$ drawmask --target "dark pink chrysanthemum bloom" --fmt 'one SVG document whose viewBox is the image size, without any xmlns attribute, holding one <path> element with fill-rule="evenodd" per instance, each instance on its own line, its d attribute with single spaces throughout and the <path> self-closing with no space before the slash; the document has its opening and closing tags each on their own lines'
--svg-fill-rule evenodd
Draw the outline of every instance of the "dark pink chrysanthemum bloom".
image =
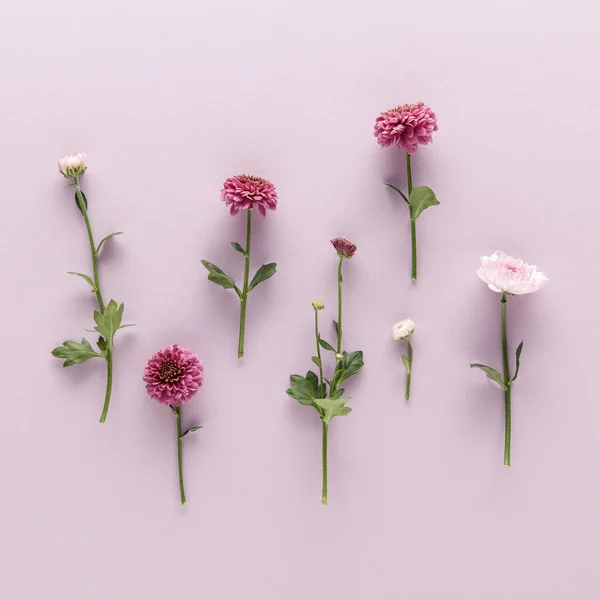
<svg viewBox="0 0 600 600">
<path fill-rule="evenodd" d="M 432 132 L 438 130 L 436 114 L 422 102 L 414 104 L 405 104 L 384 112 L 376 119 L 374 133 L 380 146 L 385 147 L 394 145 L 400 149 L 404 148 L 410 156 L 417 152 L 419 144 L 426 144 L 432 141 Z"/>
<path fill-rule="evenodd" d="M 357 249 L 356 245 L 344 238 L 336 238 L 330 241 L 334 247 L 339 255 L 345 257 L 343 258 L 349 259 L 353 257 Z"/>
<path fill-rule="evenodd" d="M 145 381 L 148 395 L 160 403 L 177 407 L 190 401 L 203 382 L 203 367 L 198 357 L 191 350 L 175 345 L 171 345 L 159 350 L 151 356 L 145 369 L 143 380 Z"/>
<path fill-rule="evenodd" d="M 225 181 L 221 193 L 221 197 L 230 208 L 231 215 L 236 215 L 240 210 L 257 208 L 262 216 L 266 216 L 266 209 L 276 210 L 278 196 L 274 185 L 269 181 L 260 177 L 243 174 L 230 177 Z"/>
</svg>

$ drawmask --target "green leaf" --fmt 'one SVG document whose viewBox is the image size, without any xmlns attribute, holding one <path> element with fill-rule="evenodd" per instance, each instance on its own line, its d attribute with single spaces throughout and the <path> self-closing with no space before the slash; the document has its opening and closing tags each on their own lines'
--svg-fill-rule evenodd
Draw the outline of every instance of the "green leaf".
<svg viewBox="0 0 600 600">
<path fill-rule="evenodd" d="M 295 399 L 301 404 L 310 406 L 320 394 L 320 392 L 317 375 L 310 370 L 305 377 L 298 375 L 290 375 L 290 383 L 291 387 L 285 392 L 290 396 Z"/>
<path fill-rule="evenodd" d="M 520 366 L 520 359 L 523 348 L 523 342 L 522 340 L 516 351 L 516 370 L 514 375 L 511 380 L 511 381 L 515 381 L 517 378 L 519 372 Z"/>
<path fill-rule="evenodd" d="M 209 271 L 208 280 L 217 284 L 225 289 L 232 289 L 236 287 L 234 281 L 231 277 L 227 275 L 219 268 L 215 265 L 205 260 L 201 260 L 203 266 Z"/>
<path fill-rule="evenodd" d="M 334 381 L 336 387 L 341 383 L 354 375 L 360 371 L 364 364 L 362 350 L 349 353 L 344 353 L 341 359 L 337 361 L 334 376 Z"/>
<path fill-rule="evenodd" d="M 337 321 L 335 320 L 333 320 L 333 324 L 336 335 L 339 337 L 339 325 Z"/>
<path fill-rule="evenodd" d="M 239 243 L 235 242 L 231 242 L 232 247 L 239 252 L 245 255 L 246 253 L 242 246 Z"/>
<path fill-rule="evenodd" d="M 73 274 L 78 276 L 85 280 L 92 288 L 92 291 L 95 292 L 96 288 L 92 279 L 87 275 L 81 273 L 75 272 L 68 272 L 68 274 Z"/>
<path fill-rule="evenodd" d="M 440 204 L 432 190 L 426 186 L 412 188 L 409 199 L 409 204 L 411 208 L 411 218 L 415 221 L 426 208 Z"/>
<path fill-rule="evenodd" d="M 345 389 L 343 388 L 339 388 L 330 396 L 335 399 L 342 397 L 345 391 Z"/>
<path fill-rule="evenodd" d="M 324 398 L 315 400 L 315 402 L 319 407 L 323 409 L 322 419 L 325 424 L 329 424 L 334 416 L 345 416 L 351 412 L 351 408 L 343 406 L 352 398 L 345 397 L 347 398 Z"/>
<path fill-rule="evenodd" d="M 406 369 L 407 374 L 410 374 L 411 372 L 411 367 L 410 362 L 407 356 L 406 355 L 402 355 L 402 359 Z"/>
<path fill-rule="evenodd" d="M 98 253 L 105 242 L 114 237 L 120 235 L 121 235 L 125 232 L 118 231 L 120 232 L 115 232 L 108 235 L 103 238 L 98 245 L 97 248 L 96 252 Z"/>
<path fill-rule="evenodd" d="M 472 368 L 478 368 L 485 372 L 488 378 L 496 383 L 505 391 L 508 389 L 506 384 L 504 382 L 500 373 L 494 369 L 485 365 L 474 363 L 469 365 Z"/>
<path fill-rule="evenodd" d="M 83 191 L 80 191 L 81 197 L 82 197 L 85 208 L 86 212 L 87 211 L 88 205 L 87 199 Z M 80 205 L 77 192 L 75 194 L 75 202 L 80 211 L 83 213 L 82 207 Z"/>
<path fill-rule="evenodd" d="M 321 359 L 317 356 L 312 356 L 311 358 L 312 362 L 320 368 L 322 367 L 322 363 Z"/>
<path fill-rule="evenodd" d="M 169 403 L 169 408 L 170 408 L 174 415 L 178 416 L 179 415 L 178 411 L 176 407 L 170 404 Z"/>
<path fill-rule="evenodd" d="M 202 428 L 202 426 L 193 426 L 195 427 L 191 427 L 184 432 L 181 436 L 181 439 L 183 439 L 187 434 L 192 433 Z"/>
<path fill-rule="evenodd" d="M 118 305 L 115 301 L 111 299 L 105 309 L 103 313 L 101 313 L 97 310 L 94 311 L 94 319 L 96 323 L 95 331 L 97 331 L 106 340 L 108 349 L 112 349 L 115 332 L 121 327 L 122 316 L 124 309 L 124 304 Z"/>
<path fill-rule="evenodd" d="M 336 353 L 335 347 L 334 349 L 333 346 L 323 339 L 321 338 L 319 338 L 319 342 L 320 346 L 326 350 Z"/>
<path fill-rule="evenodd" d="M 274 275 L 276 271 L 276 263 L 268 263 L 270 264 L 265 264 L 260 267 L 254 276 L 249 286 L 249 291 L 253 290 L 258 284 L 266 280 Z"/>
<path fill-rule="evenodd" d="M 404 200 L 408 205 L 409 203 L 409 201 L 405 194 L 398 188 L 393 185 L 385 183 L 383 184 L 396 191 Z"/>
<path fill-rule="evenodd" d="M 62 346 L 60 346 L 52 350 L 52 355 L 58 358 L 65 359 L 62 367 L 67 367 L 76 364 L 80 364 L 92 358 L 99 357 L 104 358 L 104 356 L 94 351 L 89 342 L 83 337 L 80 343 L 72 340 L 65 341 Z"/>
<path fill-rule="evenodd" d="M 106 340 L 101 336 L 99 336 L 97 343 L 98 346 L 102 352 L 105 352 L 106 350 Z"/>
</svg>

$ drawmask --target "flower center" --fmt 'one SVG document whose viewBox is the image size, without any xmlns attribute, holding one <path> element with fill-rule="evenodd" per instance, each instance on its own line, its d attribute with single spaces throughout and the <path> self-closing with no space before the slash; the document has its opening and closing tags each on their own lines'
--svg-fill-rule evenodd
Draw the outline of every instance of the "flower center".
<svg viewBox="0 0 600 600">
<path fill-rule="evenodd" d="M 158 375 L 161 380 L 167 383 L 174 383 L 178 381 L 183 374 L 184 369 L 175 362 L 173 361 L 166 361 L 160 366 Z"/>
<path fill-rule="evenodd" d="M 508 264 L 507 264 L 503 266 L 505 267 L 504 268 L 512 273 L 516 273 L 518 272 L 518 268 L 516 266 Z"/>
</svg>

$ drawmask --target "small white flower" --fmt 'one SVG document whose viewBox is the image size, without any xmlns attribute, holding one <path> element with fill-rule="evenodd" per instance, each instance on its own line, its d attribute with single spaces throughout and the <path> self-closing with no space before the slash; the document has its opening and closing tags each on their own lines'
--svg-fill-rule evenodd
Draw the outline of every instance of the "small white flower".
<svg viewBox="0 0 600 600">
<path fill-rule="evenodd" d="M 405 319 L 395 324 L 392 330 L 392 334 L 395 340 L 398 341 L 405 339 L 413 333 L 415 328 L 415 323 L 410 319 Z"/>
<path fill-rule="evenodd" d="M 84 174 L 87 168 L 87 158 L 85 153 L 79 153 L 75 155 L 68 155 L 63 157 L 58 160 L 58 167 L 59 171 L 64 177 L 69 178 L 79 177 Z"/>
<path fill-rule="evenodd" d="M 536 266 L 527 264 L 520 259 L 505 255 L 502 251 L 497 251 L 489 257 L 485 256 L 480 258 L 481 264 L 477 271 L 477 275 L 485 282 L 492 291 L 517 295 L 530 293 L 538 291 L 549 279 L 538 271 Z"/>
</svg>

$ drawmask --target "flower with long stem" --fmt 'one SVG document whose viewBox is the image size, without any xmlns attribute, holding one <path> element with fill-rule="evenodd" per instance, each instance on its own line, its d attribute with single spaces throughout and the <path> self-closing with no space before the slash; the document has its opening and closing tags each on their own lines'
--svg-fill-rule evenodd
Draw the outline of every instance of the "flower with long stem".
<svg viewBox="0 0 600 600">
<path fill-rule="evenodd" d="M 337 238 L 332 241 L 340 259 L 338 265 L 338 300 L 337 321 L 333 321 L 336 335 L 336 348 L 321 337 L 319 326 L 319 312 L 326 307 L 320 300 L 313 301 L 315 342 L 317 353 L 310 359 L 318 368 L 318 375 L 312 371 L 308 371 L 306 376 L 290 375 L 290 387 L 286 393 L 303 405 L 312 407 L 317 411 L 322 423 L 322 487 L 321 500 L 323 504 L 328 504 L 328 427 L 334 416 L 345 416 L 351 412 L 351 408 L 344 405 L 352 398 L 344 397 L 345 390 L 339 385 L 361 370 L 364 364 L 362 350 L 348 353 L 342 351 L 342 266 L 344 259 L 351 259 L 356 250 L 356 246 L 343 238 Z M 335 366 L 333 375 L 330 380 L 324 376 L 322 348 L 335 355 Z"/>
<path fill-rule="evenodd" d="M 409 209 L 411 240 L 411 280 L 417 280 L 417 253 L 416 222 L 421 213 L 428 207 L 438 205 L 439 202 L 431 188 L 425 186 L 413 187 L 412 166 L 412 155 L 417 153 L 419 145 L 424 145 L 432 142 L 432 133 L 437 130 L 437 118 L 434 112 L 422 102 L 414 104 L 404 104 L 383 112 L 376 119 L 374 130 L 375 137 L 382 148 L 393 146 L 406 151 L 406 164 L 407 194 L 394 185 L 384 184 L 398 193 L 407 204 Z"/>
<path fill-rule="evenodd" d="M 112 299 L 105 305 L 101 289 L 98 262 L 99 254 L 102 247 L 112 237 L 122 234 L 124 232 L 114 232 L 104 237 L 96 247 L 88 212 L 88 201 L 80 186 L 80 179 L 87 170 L 87 161 L 86 154 L 81 154 L 66 156 L 58 160 L 58 170 L 66 179 L 72 180 L 68 187 L 73 187 L 75 192 L 75 202 L 84 220 L 89 243 L 92 265 L 92 277 L 78 272 L 68 272 L 80 277 L 90 285 L 98 304 L 98 310 L 94 310 L 95 331 L 100 334 L 97 342 L 98 350 L 97 352 L 84 337 L 80 342 L 68 340 L 52 351 L 53 356 L 64 359 L 63 367 L 82 363 L 92 358 L 104 358 L 107 364 L 107 378 L 104 402 L 100 418 L 100 423 L 104 423 L 108 413 L 112 393 L 114 334 L 120 329 L 131 325 L 121 325 L 124 305 L 119 305 Z"/>
<path fill-rule="evenodd" d="M 216 265 L 205 260 L 200 261 L 208 271 L 208 279 L 225 289 L 234 289 L 240 301 L 240 317 L 238 343 L 238 358 L 242 358 L 244 354 L 247 303 L 249 293 L 260 283 L 273 276 L 276 271 L 276 263 L 269 263 L 261 266 L 250 281 L 251 234 L 252 230 L 252 210 L 257 209 L 262 216 L 266 216 L 266 210 L 276 210 L 278 196 L 274 185 L 264 178 L 243 174 L 226 179 L 220 196 L 230 208 L 230 214 L 236 216 L 241 210 L 246 210 L 246 237 L 245 248 L 235 241 L 231 243 L 232 247 L 245 257 L 243 283 L 241 289 L 236 285 L 234 280 Z"/>
<path fill-rule="evenodd" d="M 520 360 L 523 347 L 523 340 L 518 346 L 516 350 L 514 374 L 511 375 L 508 352 L 507 315 L 507 300 L 510 295 L 521 295 L 531 293 L 541 289 L 548 280 L 537 268 L 511 256 L 505 255 L 502 251 L 497 251 L 489 257 L 483 256 L 480 260 L 480 266 L 477 272 L 480 279 L 486 283 L 491 290 L 500 294 L 501 312 L 501 342 L 503 361 L 503 369 L 502 373 L 488 366 L 478 363 L 472 363 L 470 367 L 481 369 L 491 381 L 495 383 L 503 390 L 504 396 L 505 419 L 504 464 L 509 467 L 511 463 L 511 432 L 512 418 L 511 395 L 512 386 L 518 375 L 520 367 Z"/>
<path fill-rule="evenodd" d="M 406 319 L 395 324 L 392 330 L 393 338 L 397 341 L 407 340 L 407 355 L 402 354 L 402 358 L 406 371 L 406 383 L 405 398 L 408 402 L 410 398 L 413 355 L 413 349 L 411 341 L 411 336 L 414 332 L 415 324 L 411 319 Z"/>
<path fill-rule="evenodd" d="M 146 389 L 149 396 L 164 405 L 169 406 L 175 416 L 176 422 L 179 488 L 181 505 L 186 505 L 183 471 L 183 440 L 186 435 L 199 430 L 202 426 L 193 426 L 182 432 L 181 417 L 181 409 L 182 405 L 190 402 L 204 381 L 203 368 L 198 356 L 188 349 L 175 345 L 170 345 L 156 352 L 150 357 L 146 366 L 143 379 L 146 384 Z"/>
</svg>

